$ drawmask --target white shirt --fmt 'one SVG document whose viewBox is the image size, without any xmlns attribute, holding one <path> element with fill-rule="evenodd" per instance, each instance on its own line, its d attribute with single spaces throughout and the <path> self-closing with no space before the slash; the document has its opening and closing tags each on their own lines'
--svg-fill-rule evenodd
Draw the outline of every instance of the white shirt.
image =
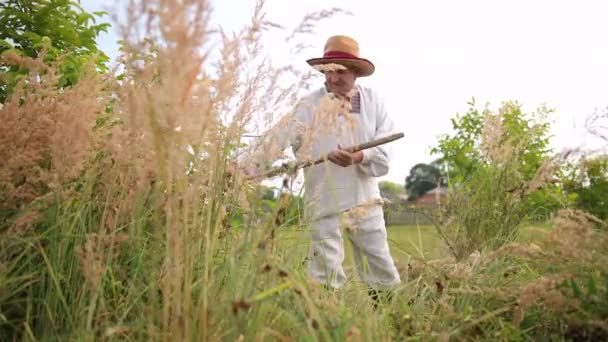
<svg viewBox="0 0 608 342">
<path fill-rule="evenodd" d="M 252 157 L 259 170 L 260 160 L 269 155 L 272 149 L 283 150 L 291 145 L 297 159 L 301 161 L 320 158 L 341 146 L 346 147 L 371 141 L 394 133 L 394 123 L 388 115 L 384 104 L 376 92 L 369 88 L 356 85 L 355 90 L 360 95 L 360 113 L 345 113 L 349 110 L 339 109 L 335 97 L 324 88 L 319 89 L 304 98 L 298 106 L 294 114 L 286 118 L 266 133 L 262 141 L 257 144 L 254 151 L 247 158 L 251 163 Z M 306 206 L 308 216 L 314 220 L 342 212 L 355 207 L 381 201 L 377 178 L 388 173 L 390 157 L 390 145 L 386 144 L 363 151 L 363 161 L 359 164 L 343 167 L 329 161 L 304 169 Z"/>
</svg>

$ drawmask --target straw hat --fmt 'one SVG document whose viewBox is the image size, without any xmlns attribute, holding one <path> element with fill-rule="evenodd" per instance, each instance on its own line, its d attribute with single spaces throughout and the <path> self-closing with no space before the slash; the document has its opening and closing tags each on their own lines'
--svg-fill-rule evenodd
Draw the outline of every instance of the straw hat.
<svg viewBox="0 0 608 342">
<path fill-rule="evenodd" d="M 360 77 L 368 76 L 374 73 L 375 67 L 371 61 L 359 57 L 359 45 L 355 40 L 347 36 L 337 35 L 329 38 L 325 44 L 323 57 L 306 60 L 309 65 L 313 66 L 333 63 L 345 66 L 352 69 Z"/>
</svg>

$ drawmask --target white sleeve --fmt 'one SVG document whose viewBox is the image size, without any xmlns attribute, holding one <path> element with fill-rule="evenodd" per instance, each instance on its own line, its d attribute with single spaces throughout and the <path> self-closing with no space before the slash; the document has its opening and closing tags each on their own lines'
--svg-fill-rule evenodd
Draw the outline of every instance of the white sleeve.
<svg viewBox="0 0 608 342">
<path fill-rule="evenodd" d="M 363 151 L 363 159 L 361 163 L 357 165 L 362 172 L 369 176 L 376 177 L 384 176 L 388 173 L 391 154 L 391 149 L 390 144 L 387 144 L 364 150 Z M 395 124 L 388 114 L 385 103 L 376 97 L 375 115 L 376 121 L 374 140 L 382 138 L 395 132 Z"/>
<path fill-rule="evenodd" d="M 270 170 L 274 162 L 284 157 L 284 153 L 287 148 L 291 146 L 294 150 L 298 150 L 301 140 L 301 134 L 303 129 L 302 118 L 306 114 L 302 106 L 297 106 L 295 112 L 286 115 L 282 118 L 259 138 L 253 141 L 237 159 L 237 164 L 249 174 L 258 175 Z"/>
</svg>

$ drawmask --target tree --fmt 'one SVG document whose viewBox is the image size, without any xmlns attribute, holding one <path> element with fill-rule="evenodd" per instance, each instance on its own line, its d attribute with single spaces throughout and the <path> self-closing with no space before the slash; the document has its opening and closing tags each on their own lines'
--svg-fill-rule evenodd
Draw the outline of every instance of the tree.
<svg viewBox="0 0 608 342">
<path fill-rule="evenodd" d="M 77 82 L 86 66 L 91 65 L 95 66 L 98 71 L 106 71 L 107 56 L 97 48 L 96 37 L 102 32 L 106 32 L 110 24 L 106 23 L 96 24 L 96 17 L 100 17 L 106 13 L 102 12 L 86 13 L 77 2 L 69 0 L 46 0 L 32 1 L 6 0 L 0 3 L 0 55 L 5 55 L 9 53 L 36 58 L 43 54 L 43 61 L 47 64 L 57 63 L 60 76 L 58 87 L 69 86 Z M 0 59 L 0 72 L 3 76 L 3 83 L 0 87 L 0 103 L 4 102 L 6 97 L 10 95 L 14 86 L 27 73 L 23 66 L 7 63 Z"/>
<path fill-rule="evenodd" d="M 430 164 L 420 163 L 415 165 L 410 169 L 410 173 L 405 180 L 405 189 L 408 194 L 408 200 L 412 201 L 427 192 L 439 186 L 446 186 L 446 180 L 440 166 L 440 160 L 436 160 Z"/>
<path fill-rule="evenodd" d="M 603 220 L 608 219 L 608 154 L 594 158 L 582 159 L 579 164 L 572 167 L 564 183 L 565 191 L 572 195 L 577 208 L 588 212 Z"/>
</svg>

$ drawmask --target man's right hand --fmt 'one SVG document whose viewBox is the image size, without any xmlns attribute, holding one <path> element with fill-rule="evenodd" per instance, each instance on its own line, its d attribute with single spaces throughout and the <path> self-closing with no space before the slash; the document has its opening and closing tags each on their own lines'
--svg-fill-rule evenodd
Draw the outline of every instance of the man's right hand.
<svg viewBox="0 0 608 342">
<path fill-rule="evenodd" d="M 228 163 L 225 172 L 228 174 L 232 176 L 239 174 L 243 175 L 247 178 L 252 178 L 256 175 L 256 170 L 251 166 L 247 167 L 247 165 L 243 165 L 238 163 L 234 161 L 232 161 Z"/>
<path fill-rule="evenodd" d="M 363 158 L 363 153 L 360 151 L 353 153 L 347 152 L 349 151 L 344 150 L 339 147 L 338 149 L 333 151 L 328 155 L 328 159 L 332 162 L 340 166 L 345 167 L 355 164 L 357 164 L 361 162 Z"/>
</svg>

